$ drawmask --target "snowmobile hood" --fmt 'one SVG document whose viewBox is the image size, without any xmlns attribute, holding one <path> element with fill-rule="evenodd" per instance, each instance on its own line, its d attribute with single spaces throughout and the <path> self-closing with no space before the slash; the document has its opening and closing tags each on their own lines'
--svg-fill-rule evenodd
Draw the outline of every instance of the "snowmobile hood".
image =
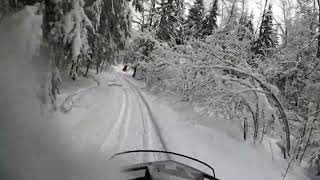
<svg viewBox="0 0 320 180">
<path fill-rule="evenodd" d="M 173 160 L 169 160 L 149 162 L 136 164 L 127 166 L 122 168 L 123 173 L 126 175 L 127 179 L 134 180 L 219 180 L 215 176 L 213 168 L 207 164 L 201 161 L 191 157 L 184 155 L 172 152 L 165 151 L 147 150 L 136 150 L 134 151 L 128 151 L 116 154 L 112 158 L 119 155 L 124 154 L 143 152 L 148 153 L 155 153 L 153 152 L 160 153 L 171 154 L 187 158 L 205 165 L 213 170 L 213 175 L 210 175 L 202 171 L 182 163 Z"/>
<path fill-rule="evenodd" d="M 201 171 L 194 168 L 178 162 L 172 160 L 168 160 L 166 161 L 161 161 L 145 163 L 138 164 L 130 166 L 123 168 L 123 172 L 127 175 L 129 179 L 154 180 L 207 180 L 205 179 L 213 180 L 217 180 L 217 179 Z"/>
</svg>

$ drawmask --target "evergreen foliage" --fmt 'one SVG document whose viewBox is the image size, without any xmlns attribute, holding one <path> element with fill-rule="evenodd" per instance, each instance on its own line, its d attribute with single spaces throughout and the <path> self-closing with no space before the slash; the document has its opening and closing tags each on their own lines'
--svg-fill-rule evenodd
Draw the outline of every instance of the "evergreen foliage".
<svg viewBox="0 0 320 180">
<path fill-rule="evenodd" d="M 271 55 L 271 54 L 276 46 L 277 44 L 276 33 L 274 32 L 273 25 L 273 20 L 272 7 L 273 6 L 269 5 L 269 8 L 265 11 L 263 15 L 262 20 L 260 27 L 259 36 L 257 40 L 255 42 L 253 47 L 253 51 L 257 54 L 264 56 Z"/>
<path fill-rule="evenodd" d="M 202 27 L 202 25 L 205 15 L 204 1 L 202 0 L 196 0 L 194 3 L 194 4 L 189 10 L 188 18 L 186 24 L 187 22 L 187 30 L 186 34 L 189 35 L 193 35 L 194 37 L 198 37 Z"/>
<path fill-rule="evenodd" d="M 157 29 L 157 37 L 161 40 L 168 42 L 170 42 L 170 44 L 182 44 L 184 40 L 184 30 L 182 24 L 182 17 L 184 9 L 184 1 L 182 0 L 161 0 L 160 6 L 158 9 L 159 14 L 161 18 L 160 19 L 159 25 Z"/>
<path fill-rule="evenodd" d="M 205 36 L 212 35 L 213 31 L 218 27 L 217 23 L 218 9 L 218 0 L 213 0 L 213 3 L 211 9 L 210 7 L 209 15 L 206 16 L 204 20 L 203 22 L 202 20 L 202 26 L 201 31 L 202 36 Z"/>
<path fill-rule="evenodd" d="M 240 26 L 238 30 L 239 40 L 247 39 L 249 40 L 253 40 L 254 36 L 253 20 L 253 14 L 250 15 L 250 17 L 246 11 L 241 17 L 239 20 L 239 24 Z"/>
</svg>

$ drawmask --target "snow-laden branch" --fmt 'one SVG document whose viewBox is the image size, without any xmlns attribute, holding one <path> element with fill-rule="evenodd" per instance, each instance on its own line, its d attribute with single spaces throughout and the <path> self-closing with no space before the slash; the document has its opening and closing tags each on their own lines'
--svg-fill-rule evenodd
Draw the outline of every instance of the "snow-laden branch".
<svg viewBox="0 0 320 180">
<path fill-rule="evenodd" d="M 318 112 L 315 112 L 309 115 L 308 117 L 312 117 L 317 115 L 320 114 L 320 111 L 316 111 Z"/>
<path fill-rule="evenodd" d="M 285 132 L 286 138 L 286 143 L 287 153 L 289 156 L 290 150 L 290 129 L 288 119 L 283 107 L 280 101 L 277 97 L 270 84 L 268 84 L 261 79 L 255 75 L 244 71 L 236 67 L 222 66 L 218 65 L 214 66 L 197 66 L 193 65 L 183 64 L 183 65 L 195 68 L 204 68 L 219 69 L 230 70 L 238 73 L 242 75 L 250 78 L 254 80 L 259 83 L 262 89 L 267 92 L 266 94 L 273 99 L 279 111 L 281 119 L 283 120 L 283 131 Z"/>
<path fill-rule="evenodd" d="M 237 95 L 249 92 L 259 92 L 264 94 L 268 94 L 267 95 L 271 93 L 269 92 L 267 92 L 260 89 L 247 89 L 245 90 L 236 92 L 236 93 L 233 94 L 236 95 Z"/>
</svg>

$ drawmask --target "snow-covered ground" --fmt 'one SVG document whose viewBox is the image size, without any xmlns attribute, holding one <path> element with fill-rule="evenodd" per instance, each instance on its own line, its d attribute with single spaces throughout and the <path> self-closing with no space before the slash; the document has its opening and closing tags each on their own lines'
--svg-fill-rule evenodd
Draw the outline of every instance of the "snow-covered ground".
<svg viewBox="0 0 320 180">
<path fill-rule="evenodd" d="M 143 83 L 137 81 L 131 78 L 130 74 L 122 73 L 121 67 L 117 67 L 111 72 L 107 72 L 99 75 L 96 79 L 99 83 L 93 86 L 89 83 L 85 83 L 72 93 L 68 89 L 62 90 L 70 95 L 61 95 L 59 99 L 68 99 L 71 95 L 72 103 L 70 108 L 70 103 L 66 103 L 70 110 L 66 112 L 62 110 L 65 105 L 62 103 L 60 110 L 53 116 L 53 121 L 58 121 L 61 128 L 68 132 L 65 137 L 73 137 L 70 140 L 74 151 L 82 153 L 85 152 L 95 152 L 100 154 L 106 159 L 114 153 L 127 150 L 144 149 L 167 150 L 185 154 L 205 161 L 215 168 L 217 177 L 223 179 L 230 180 L 234 179 L 243 180 L 254 179 L 258 180 L 281 179 L 286 167 L 286 163 L 278 160 L 272 160 L 271 154 L 266 152 L 259 146 L 255 147 L 231 136 L 230 133 L 226 133 L 227 127 L 219 122 L 209 122 L 214 120 L 204 119 L 195 113 L 190 106 L 186 105 L 173 104 L 165 98 L 149 93 L 144 87 Z M 144 155 L 139 156 L 127 156 L 129 162 L 138 162 L 162 159 L 171 157 Z M 303 172 L 297 168 L 290 171 L 286 178 L 289 180 L 303 180 L 308 178 L 302 176 Z M 182 159 L 175 159 L 209 172 L 206 168 Z M 88 80 L 79 80 L 78 86 L 83 81 L 90 81 Z M 59 100 L 62 102 L 68 101 Z"/>
<path fill-rule="evenodd" d="M 112 154 L 121 151 L 137 149 L 148 149 L 167 150 L 185 154 L 202 160 L 214 167 L 218 178 L 228 180 L 271 180 L 282 179 L 281 175 L 285 170 L 286 164 L 281 161 L 272 161 L 271 155 L 260 148 L 245 143 L 226 132 L 229 126 L 211 119 L 203 119 L 196 114 L 190 106 L 177 104 L 173 105 L 166 99 L 150 93 L 144 88 L 143 84 L 132 79 L 129 74 L 122 73 L 120 66 L 111 71 L 106 72 L 94 77 L 82 78 L 77 81 L 64 81 L 64 87 L 56 105 L 56 110 L 49 119 L 43 119 L 38 94 L 40 83 L 38 77 L 44 77 L 37 74 L 38 70 L 34 65 L 31 57 L 38 46 L 41 35 L 39 32 L 42 18 L 34 15 L 34 10 L 29 8 L 14 17 L 0 24 L 2 28 L 0 42 L 1 66 L 1 92 L 0 159 L 0 179 L 18 179 L 28 180 L 47 179 L 51 180 L 62 179 L 116 179 L 110 177 L 110 164 L 96 163 L 94 159 L 87 155 L 91 153 L 96 154 L 98 158 L 108 159 Z M 145 161 L 169 158 L 164 156 L 142 155 L 143 156 L 128 157 L 128 161 Z M 290 171 L 286 179 L 291 180 L 306 180 L 302 172 L 297 168 Z M 190 162 L 184 162 L 206 171 L 206 169 Z"/>
</svg>

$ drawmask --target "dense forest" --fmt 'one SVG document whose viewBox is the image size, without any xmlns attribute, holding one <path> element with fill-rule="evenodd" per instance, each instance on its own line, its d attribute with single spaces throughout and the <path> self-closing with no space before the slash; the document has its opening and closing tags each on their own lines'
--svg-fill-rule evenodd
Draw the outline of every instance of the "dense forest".
<svg viewBox="0 0 320 180">
<path fill-rule="evenodd" d="M 149 87 L 156 86 L 168 92 L 174 93 L 185 101 L 205 107 L 202 115 L 211 116 L 241 124 L 244 140 L 254 144 L 263 142 L 266 137 L 277 139 L 276 145 L 281 149 L 282 157 L 288 161 L 289 167 L 293 162 L 307 168 L 312 177 L 320 174 L 320 39 L 320 0 L 280 0 L 281 17 L 274 17 L 274 3 L 264 0 L 260 15 L 251 13 L 248 4 L 251 0 L 195 0 L 191 3 L 186 0 L 26 0 L 0 0 L 0 21 L 28 5 L 34 5 L 38 7 L 39 14 L 43 16 L 43 40 L 39 56 L 46 57 L 50 75 L 48 79 L 48 85 L 51 103 L 55 100 L 58 83 L 56 78 L 60 72 L 68 73 L 74 81 L 81 76 L 87 77 L 91 72 L 99 73 L 111 65 L 119 63 L 129 64 L 135 70 L 134 77 L 144 81 Z"/>
</svg>

